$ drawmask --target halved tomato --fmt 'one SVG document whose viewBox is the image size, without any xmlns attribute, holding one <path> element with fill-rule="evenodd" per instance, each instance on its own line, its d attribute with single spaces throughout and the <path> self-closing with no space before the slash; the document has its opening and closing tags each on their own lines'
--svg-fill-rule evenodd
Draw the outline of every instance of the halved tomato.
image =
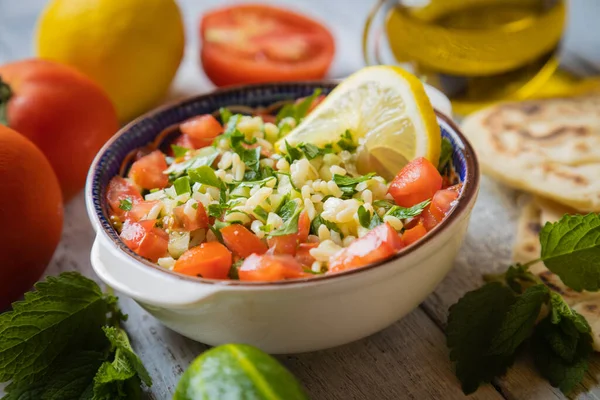
<svg viewBox="0 0 600 400">
<path fill-rule="evenodd" d="M 436 167 L 426 159 L 421 157 L 412 161 L 408 164 L 399 172 L 390 185 L 388 191 L 392 196 L 397 204 L 403 207 L 410 207 L 426 200 L 431 199 L 435 192 L 441 189 L 442 185 L 442 178 Z"/>
<path fill-rule="evenodd" d="M 167 252 L 169 236 L 166 232 L 159 228 L 155 227 L 155 220 L 147 220 L 138 222 L 130 221 L 125 221 L 120 236 L 123 242 L 132 250 L 139 255 L 152 261 L 157 262 L 158 258 L 165 256 Z"/>
<path fill-rule="evenodd" d="M 243 4 L 214 10 L 204 15 L 201 21 L 200 29 L 202 42 L 201 59 L 205 73 L 216 86 L 261 82 L 319 79 L 325 75 L 334 55 L 334 39 L 330 32 L 321 24 L 303 15 L 284 9 L 272 6 L 253 4 Z"/>
<path fill-rule="evenodd" d="M 131 183 L 125 179 L 119 176 L 116 176 L 111 179 L 107 188 L 106 197 L 112 214 L 119 216 L 125 215 L 126 210 L 120 208 L 121 202 L 125 200 L 135 204 L 142 201 L 143 199 L 138 189 Z"/>
<path fill-rule="evenodd" d="M 262 254 L 264 255 L 251 254 L 244 262 L 238 271 L 239 279 L 243 281 L 277 281 L 287 279 L 298 278 L 304 276 L 302 267 L 293 257 L 286 255 L 278 255 Z"/>
<path fill-rule="evenodd" d="M 164 154 L 161 151 L 157 150 L 149 154 L 142 157 L 133 163 L 130 169 L 128 176 L 139 186 L 146 190 L 158 188 L 161 189 L 166 187 L 169 183 L 168 178 L 163 172 L 168 168 Z"/>
<path fill-rule="evenodd" d="M 190 232 L 199 229 L 203 229 L 209 227 L 209 219 L 205 209 L 202 203 L 197 203 L 197 208 L 192 212 L 188 215 L 185 211 L 185 205 L 178 206 L 173 209 L 173 211 L 175 218 L 176 226 L 183 228 L 183 230 Z"/>
<path fill-rule="evenodd" d="M 268 249 L 265 243 L 261 240 L 253 233 L 242 225 L 238 224 L 232 224 L 221 229 L 220 231 L 225 245 L 236 255 L 240 257 L 245 258 L 253 254 L 264 254 Z"/>
<path fill-rule="evenodd" d="M 193 148 L 198 149 L 211 145 L 215 137 L 223 132 L 223 128 L 216 118 L 209 114 L 197 116 L 189 119 L 180 124 L 179 128 L 183 135 L 182 136 L 192 144 Z"/>
<path fill-rule="evenodd" d="M 227 279 L 232 263 L 232 254 L 225 246 L 218 242 L 209 242 L 201 244 L 186 251 L 176 262 L 173 270 L 188 275 L 212 279 Z"/>
<path fill-rule="evenodd" d="M 355 268 L 386 259 L 399 251 L 404 245 L 399 235 L 387 222 L 378 226 L 361 238 L 355 240 L 347 247 L 334 256 L 330 263 L 329 272 L 333 273 Z"/>
</svg>

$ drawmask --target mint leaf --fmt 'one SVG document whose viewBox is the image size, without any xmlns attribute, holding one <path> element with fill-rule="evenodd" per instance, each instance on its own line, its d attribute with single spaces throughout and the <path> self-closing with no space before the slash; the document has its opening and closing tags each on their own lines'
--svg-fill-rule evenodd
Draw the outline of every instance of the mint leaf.
<svg viewBox="0 0 600 400">
<path fill-rule="evenodd" d="M 286 218 L 281 217 L 284 219 L 284 223 L 281 227 L 274 231 L 270 233 L 270 236 L 280 236 L 297 233 L 298 231 L 298 225 L 299 217 L 301 212 L 301 208 L 297 206 L 294 210 L 293 214 Z M 291 202 L 287 204 L 294 203 L 295 205 L 295 202 Z"/>
<path fill-rule="evenodd" d="M 550 316 L 553 324 L 558 324 L 566 320 L 568 320 L 572 322 L 576 330 L 582 333 L 587 333 L 591 332 L 591 329 L 584 317 L 572 309 L 564 300 L 561 295 L 555 292 L 551 292 L 550 295 L 551 312 Z"/>
<path fill-rule="evenodd" d="M 186 193 L 190 193 L 191 195 L 192 190 L 190 184 L 190 178 L 187 176 L 183 176 L 181 177 L 176 179 L 173 184 L 174 187 L 177 195 L 181 195 Z"/>
<path fill-rule="evenodd" d="M 127 333 L 123 329 L 119 329 L 115 327 L 104 327 L 103 330 L 114 349 L 121 351 L 123 355 L 129 362 L 143 382 L 148 386 L 152 386 L 152 381 L 147 371 L 138 355 L 134 351 L 131 346 Z"/>
<path fill-rule="evenodd" d="M 562 323 L 558 325 L 553 323 L 550 317 L 547 317 L 536 326 L 531 342 L 531 346 L 535 364 L 540 373 L 549 381 L 552 386 L 560 388 L 563 393 L 568 394 L 582 381 L 589 367 L 589 359 L 593 352 L 591 335 L 587 333 L 578 333 L 575 346 L 572 337 L 565 333 Z M 571 353 L 569 362 L 562 356 L 567 353 Z M 562 344 L 555 343 L 562 338 L 565 340 Z"/>
<path fill-rule="evenodd" d="M 452 157 L 453 151 L 452 142 L 447 138 L 443 137 L 441 143 L 441 151 L 439 160 L 438 165 L 438 169 L 440 172 L 444 170 L 446 166 L 450 163 Z"/>
<path fill-rule="evenodd" d="M 577 215 L 566 215 L 559 221 L 555 223 L 547 223 L 540 232 L 541 258 L 548 269 L 559 276 L 566 285 L 577 291 L 585 290 L 596 291 L 600 289 L 600 214 L 589 214 L 585 216 Z"/>
<path fill-rule="evenodd" d="M 132 199 L 128 197 L 126 198 L 121 200 L 119 206 L 120 209 L 126 211 L 131 211 L 133 204 Z"/>
<path fill-rule="evenodd" d="M 358 212 L 359 223 L 365 228 L 369 228 L 371 220 L 371 216 L 369 211 L 367 211 L 365 207 L 362 204 L 358 209 L 357 214 Z"/>
<path fill-rule="evenodd" d="M 517 293 L 522 293 L 525 287 L 528 287 L 539 282 L 538 278 L 528 271 L 528 268 L 520 264 L 516 264 L 509 267 L 507 271 L 504 275 L 505 282 L 511 289 Z"/>
<path fill-rule="evenodd" d="M 196 182 L 210 186 L 216 187 L 221 189 L 223 185 L 221 180 L 217 177 L 215 171 L 211 167 L 207 166 L 202 166 L 197 168 L 189 170 L 188 173 L 189 178 L 194 182 Z"/>
<path fill-rule="evenodd" d="M 179 158 L 185 156 L 186 153 L 191 150 L 191 149 L 177 145 L 173 144 L 172 143 L 171 147 L 173 154 L 176 158 Z"/>
<path fill-rule="evenodd" d="M 456 363 L 456 374 L 462 384 L 462 389 L 465 394 L 473 393 L 480 384 L 490 382 L 494 377 L 504 374 L 509 366 L 513 363 L 514 354 L 490 354 L 489 351 L 492 339 L 497 333 L 502 325 L 504 318 L 516 300 L 514 293 L 507 287 L 495 281 L 466 294 L 457 303 L 450 307 L 446 331 L 447 343 L 450 349 L 450 359 Z"/>
<path fill-rule="evenodd" d="M 404 219 L 414 217 L 420 215 L 425 208 L 431 203 L 431 200 L 426 200 L 413 206 L 408 208 L 406 208 L 395 205 L 388 210 L 386 214 L 387 215 L 393 216 L 399 219 Z"/>
<path fill-rule="evenodd" d="M 333 181 L 339 186 L 353 186 L 357 184 L 368 180 L 375 176 L 375 173 L 369 173 L 369 174 L 357 177 L 345 176 L 334 174 L 333 177 Z"/>
<path fill-rule="evenodd" d="M 548 289 L 543 283 L 530 287 L 521 295 L 517 299 L 515 303 L 510 306 L 499 329 L 493 338 L 490 350 L 490 354 L 513 354 L 523 342 L 530 337 L 533 331 L 534 325 L 540 313 L 542 305 L 548 302 L 550 294 Z"/>
<path fill-rule="evenodd" d="M 66 272 L 57 277 L 50 277 L 35 285 L 36 290 L 25 294 L 25 300 L 13 304 L 13 310 L 0 315 L 0 383 L 10 380 L 31 382 L 37 374 L 43 373 L 62 354 L 67 351 L 71 352 L 78 349 L 97 349 L 103 347 L 106 341 L 100 328 L 107 323 L 107 314 L 111 308 L 111 303 L 117 301 L 111 296 L 105 296 L 95 282 L 75 272 Z"/>
</svg>

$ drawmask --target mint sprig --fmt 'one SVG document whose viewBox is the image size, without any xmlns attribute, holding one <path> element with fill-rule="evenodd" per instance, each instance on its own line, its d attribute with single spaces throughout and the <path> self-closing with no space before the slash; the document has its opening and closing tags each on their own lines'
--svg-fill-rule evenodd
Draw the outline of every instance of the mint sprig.
<svg viewBox="0 0 600 400">
<path fill-rule="evenodd" d="M 67 400 L 138 399 L 141 393 L 140 381 L 150 386 L 152 382 L 140 360 L 131 348 L 125 331 L 119 328 L 119 321 L 125 318 L 117 306 L 117 298 L 108 294 L 104 294 L 95 282 L 75 272 L 67 272 L 55 277 L 50 277 L 34 286 L 36 290 L 25 294 L 25 300 L 13 304 L 13 310 L 0 315 L 0 382 L 11 381 L 2 400 L 14 400 L 27 398 Z M 108 367 L 109 363 L 134 372 L 120 375 L 111 373 Z"/>
<path fill-rule="evenodd" d="M 557 223 L 547 223 L 540 232 L 541 258 L 527 263 L 510 266 L 504 274 L 487 276 L 488 284 L 463 296 L 450 310 L 446 334 L 451 358 L 456 364 L 456 374 L 466 395 L 476 391 L 480 384 L 490 382 L 507 371 L 520 351 L 529 349 L 538 370 L 550 383 L 567 394 L 577 387 L 587 371 L 590 357 L 593 352 L 591 330 L 585 319 L 568 305 L 559 293 L 551 291 L 540 279 L 528 270 L 529 266 L 541 261 L 568 286 L 575 290 L 598 290 L 600 283 L 600 215 L 590 214 L 585 216 L 575 215 L 566 215 Z"/>
</svg>

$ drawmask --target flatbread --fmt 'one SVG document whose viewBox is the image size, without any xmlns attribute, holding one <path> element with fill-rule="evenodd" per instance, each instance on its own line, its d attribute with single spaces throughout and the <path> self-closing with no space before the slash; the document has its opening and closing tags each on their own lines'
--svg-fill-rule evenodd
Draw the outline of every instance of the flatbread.
<svg viewBox="0 0 600 400">
<path fill-rule="evenodd" d="M 465 134 L 474 146 L 484 173 L 510 186 L 550 199 L 567 206 L 582 211 L 600 211 L 600 95 L 596 94 L 591 96 L 565 99 L 548 99 L 496 105 L 476 113 L 465 119 L 462 126 Z"/>
<path fill-rule="evenodd" d="M 513 251 L 513 260 L 522 264 L 540 257 L 541 251 L 538 233 L 546 222 L 556 222 L 565 214 L 576 213 L 576 211 L 565 207 L 545 199 L 537 198 L 528 201 L 522 209 L 518 224 L 516 241 Z M 530 271 L 539 277 L 548 287 L 562 295 L 566 302 L 576 311 L 585 317 L 592 329 L 594 351 L 600 351 L 600 292 L 577 292 L 564 285 L 558 276 L 549 271 L 541 261 L 530 267 Z"/>
</svg>

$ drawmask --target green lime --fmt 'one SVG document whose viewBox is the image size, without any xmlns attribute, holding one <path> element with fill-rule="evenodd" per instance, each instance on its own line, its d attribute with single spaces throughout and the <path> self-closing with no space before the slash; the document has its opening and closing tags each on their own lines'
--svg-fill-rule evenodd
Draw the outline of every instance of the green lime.
<svg viewBox="0 0 600 400">
<path fill-rule="evenodd" d="M 307 396 L 299 383 L 292 374 L 273 357 L 252 346 L 240 344 L 226 344 L 214 348 L 197 357 L 184 374 L 179 382 L 173 400 L 308 400 Z"/>
</svg>

